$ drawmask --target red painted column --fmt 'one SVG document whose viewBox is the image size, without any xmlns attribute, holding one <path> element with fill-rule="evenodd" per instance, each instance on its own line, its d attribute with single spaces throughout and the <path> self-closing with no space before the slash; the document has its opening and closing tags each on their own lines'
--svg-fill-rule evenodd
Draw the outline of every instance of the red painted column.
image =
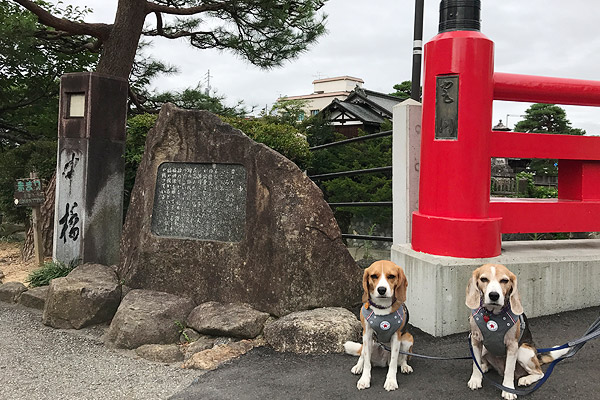
<svg viewBox="0 0 600 400">
<path fill-rule="evenodd" d="M 437 255 L 472 258 L 490 257 L 500 255 L 501 237 L 501 218 L 489 218 L 490 186 L 490 148 L 494 83 L 493 78 L 493 42 L 477 30 L 454 30 L 440 33 L 425 45 L 425 61 L 419 199 L 419 210 L 413 214 L 412 246 L 414 250 Z"/>
</svg>

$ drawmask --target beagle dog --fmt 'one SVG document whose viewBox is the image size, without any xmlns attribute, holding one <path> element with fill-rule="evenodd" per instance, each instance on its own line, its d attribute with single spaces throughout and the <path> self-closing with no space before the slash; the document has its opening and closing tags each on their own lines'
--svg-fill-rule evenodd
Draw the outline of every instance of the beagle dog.
<svg viewBox="0 0 600 400">
<path fill-rule="evenodd" d="M 544 375 L 540 365 L 550 362 L 566 353 L 568 349 L 552 352 L 542 355 L 537 353 L 521 302 L 517 284 L 517 277 L 502 264 L 486 264 L 474 270 L 466 288 L 466 305 L 471 309 L 470 324 L 471 340 L 474 355 L 483 372 L 487 372 L 491 366 L 504 376 L 502 385 L 514 389 L 515 373 L 517 376 L 519 386 L 527 386 L 539 381 Z M 482 373 L 473 362 L 473 371 L 467 387 L 474 390 L 482 387 Z M 502 390 L 502 398 L 510 400 L 516 399 L 517 395 Z"/>
<path fill-rule="evenodd" d="M 398 364 L 402 373 L 409 374 L 414 370 L 407 364 L 407 355 L 399 355 L 399 350 L 410 351 L 414 341 L 412 335 L 406 331 L 409 317 L 407 308 L 404 304 L 408 284 L 403 269 L 390 261 L 381 260 L 374 263 L 365 270 L 363 276 L 363 299 L 364 304 L 361 308 L 360 319 L 363 329 L 362 345 L 355 342 L 345 342 L 344 347 L 347 354 L 359 356 L 358 363 L 350 370 L 354 374 L 362 374 L 357 384 L 359 390 L 369 388 L 371 377 L 371 365 L 383 367 L 390 365 L 388 371 L 384 385 L 386 391 L 396 390 L 398 386 L 396 377 Z"/>
</svg>

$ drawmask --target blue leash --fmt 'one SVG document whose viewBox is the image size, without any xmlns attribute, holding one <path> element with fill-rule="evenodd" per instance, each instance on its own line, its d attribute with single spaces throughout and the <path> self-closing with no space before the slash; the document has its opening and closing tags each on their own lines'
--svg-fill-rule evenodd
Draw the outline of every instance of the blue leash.
<svg viewBox="0 0 600 400">
<path fill-rule="evenodd" d="M 545 373 L 543 378 L 539 380 L 533 388 L 527 389 L 517 389 L 509 388 L 496 382 L 485 375 L 474 355 L 472 344 L 469 335 L 468 338 L 470 353 L 474 363 L 484 378 L 494 386 L 504 391 L 521 396 L 527 395 L 532 393 L 541 387 L 550 376 L 555 366 L 560 362 L 575 355 L 587 342 L 600 336 L 600 316 L 587 330 L 583 337 L 556 347 L 537 349 L 537 353 L 546 353 L 567 348 L 571 348 L 571 350 L 561 357 L 554 360 L 550 363 Z"/>
</svg>

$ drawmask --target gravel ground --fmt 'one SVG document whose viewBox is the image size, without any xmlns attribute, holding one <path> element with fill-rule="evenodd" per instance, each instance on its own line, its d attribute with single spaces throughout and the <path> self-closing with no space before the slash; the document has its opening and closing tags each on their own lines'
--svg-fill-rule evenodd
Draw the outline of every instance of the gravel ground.
<svg viewBox="0 0 600 400">
<path fill-rule="evenodd" d="M 99 326 L 78 330 L 64 330 L 47 327 L 42 324 L 40 311 L 0 302 L 0 400 L 51 399 L 165 399 L 186 387 L 203 373 L 199 371 L 180 369 L 180 363 L 170 364 L 155 363 L 136 357 L 132 351 L 106 349 L 102 343 L 101 337 L 107 327 Z"/>
</svg>

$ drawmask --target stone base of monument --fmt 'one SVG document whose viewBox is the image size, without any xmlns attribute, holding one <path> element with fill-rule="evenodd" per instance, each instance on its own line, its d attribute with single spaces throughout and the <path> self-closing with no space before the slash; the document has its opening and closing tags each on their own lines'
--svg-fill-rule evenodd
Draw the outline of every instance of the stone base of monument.
<svg viewBox="0 0 600 400">
<path fill-rule="evenodd" d="M 524 309 L 528 317 L 535 317 L 600 305 L 600 240 L 570 240 L 566 241 L 535 241 L 503 242 L 501 255 L 493 258 L 477 259 L 470 259 L 436 256 L 413 251 L 410 244 L 393 245 L 391 256 L 392 261 L 404 267 L 409 283 L 406 303 L 410 311 L 410 323 L 433 336 L 442 336 L 467 331 L 469 310 L 465 304 L 465 294 L 467 283 L 473 270 L 485 263 L 497 263 L 505 265 L 518 276 L 518 287 Z"/>
</svg>

